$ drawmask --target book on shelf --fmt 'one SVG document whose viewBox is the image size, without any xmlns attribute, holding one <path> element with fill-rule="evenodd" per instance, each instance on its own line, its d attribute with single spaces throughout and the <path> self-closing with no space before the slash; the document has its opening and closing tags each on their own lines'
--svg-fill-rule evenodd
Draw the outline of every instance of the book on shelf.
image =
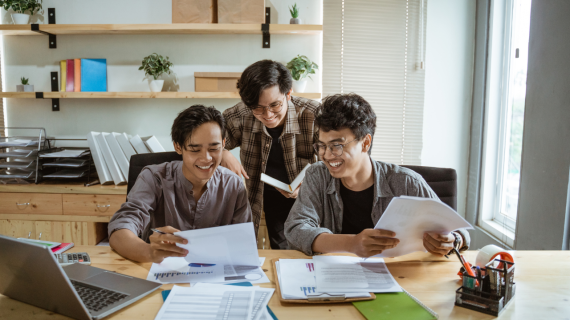
<svg viewBox="0 0 570 320">
<path fill-rule="evenodd" d="M 67 84 L 66 80 L 67 70 L 67 60 L 61 60 L 60 63 L 60 71 L 61 79 L 60 92 L 66 92 L 66 88 Z"/>
<path fill-rule="evenodd" d="M 104 161 L 106 164 L 110 172 L 114 182 L 116 186 L 117 185 L 125 184 L 126 180 L 122 173 L 118 163 L 113 156 L 112 152 L 106 139 L 105 140 L 105 135 L 110 133 L 102 133 L 94 137 L 99 146 L 102 152 Z"/>
<path fill-rule="evenodd" d="M 150 151 L 145 144 L 139 135 L 134 135 L 130 140 L 130 142 L 131 144 L 138 154 L 141 154 L 150 153 Z"/>
<path fill-rule="evenodd" d="M 155 136 L 148 136 L 150 137 L 145 137 L 141 138 L 144 142 L 144 143 L 152 153 L 164 152 L 166 151 Z"/>
<path fill-rule="evenodd" d="M 113 132 L 112 134 L 114 135 L 122 149 L 128 161 L 130 162 L 130 160 L 131 156 L 137 154 L 135 150 L 129 141 L 127 134 L 123 132 L 121 135 L 121 133 Z"/>
<path fill-rule="evenodd" d="M 106 59 L 81 59 L 81 92 L 107 92 L 107 64 Z"/>
<path fill-rule="evenodd" d="M 73 59 L 74 61 L 74 91 L 76 92 L 80 92 L 81 90 L 81 59 Z"/>
<path fill-rule="evenodd" d="M 75 75 L 74 66 L 74 60 L 72 59 L 67 59 L 66 62 L 66 88 L 66 92 L 74 92 L 74 79 Z"/>
<path fill-rule="evenodd" d="M 117 140 L 114 134 L 110 133 L 103 132 L 102 134 L 105 138 L 111 150 L 113 156 L 117 162 L 122 173 L 126 180 L 128 181 L 129 167 L 129 161 L 126 157 Z"/>
</svg>

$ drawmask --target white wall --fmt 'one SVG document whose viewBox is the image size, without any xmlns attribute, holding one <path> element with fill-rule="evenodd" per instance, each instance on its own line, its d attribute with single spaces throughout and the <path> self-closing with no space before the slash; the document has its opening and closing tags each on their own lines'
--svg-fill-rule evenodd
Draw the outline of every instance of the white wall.
<svg viewBox="0 0 570 320">
<path fill-rule="evenodd" d="M 298 54 L 306 55 L 320 66 L 322 65 L 322 35 L 271 35 L 271 49 L 262 49 L 261 35 L 74 35 L 61 36 L 57 38 L 57 49 L 49 49 L 47 36 L 3 36 L 4 91 L 13 91 L 21 76 L 29 78 L 36 91 L 51 91 L 50 71 L 59 71 L 59 60 L 79 58 L 106 58 L 108 66 L 108 91 L 149 91 L 147 82 L 143 80 L 144 72 L 138 70 L 143 57 L 156 52 L 170 58 L 174 65 L 175 76 L 171 78 L 170 84 L 177 88 L 169 91 L 194 91 L 194 71 L 241 71 L 253 62 L 263 59 L 270 59 L 286 63 Z M 177 113 L 193 104 L 213 105 L 222 111 L 240 101 L 233 99 L 60 99 L 61 111 L 52 113 L 50 105 L 51 100 L 19 99 L 5 99 L 8 126 L 38 126 L 45 127 L 49 136 L 84 138 L 89 131 L 125 132 L 142 136 L 155 135 L 167 150 L 173 150 L 170 137 L 170 128 Z M 171 23 L 171 0 L 44 0 L 42 5 L 46 8 L 55 7 L 57 24 L 146 23 Z M 287 7 L 297 2 L 300 8 L 300 16 L 306 24 L 322 24 L 322 0 L 266 0 L 265 5 L 271 7 L 272 23 L 289 23 L 290 14 Z M 321 92 L 321 72 L 319 71 L 307 85 L 307 92 Z M 3 23 L 11 23 L 10 16 L 2 10 Z M 34 17 L 35 22 L 42 23 L 43 18 Z"/>
<path fill-rule="evenodd" d="M 426 51 L 425 107 L 424 111 L 422 165 L 427 166 L 446 167 L 456 169 L 458 176 L 458 212 L 464 217 L 466 200 L 468 154 L 472 92 L 475 28 L 475 8 L 476 2 L 472 0 L 428 0 L 427 12 Z"/>
</svg>

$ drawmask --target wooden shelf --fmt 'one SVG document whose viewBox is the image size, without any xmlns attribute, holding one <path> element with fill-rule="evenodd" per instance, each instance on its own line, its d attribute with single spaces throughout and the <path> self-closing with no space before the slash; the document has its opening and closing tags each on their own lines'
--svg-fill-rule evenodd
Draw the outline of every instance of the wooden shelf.
<svg viewBox="0 0 570 320">
<path fill-rule="evenodd" d="M 87 99 L 110 98 L 129 98 L 127 99 L 139 98 L 150 99 L 148 98 L 165 99 L 187 98 L 194 99 L 240 99 L 239 92 L 159 92 L 155 93 L 151 92 L 43 92 L 43 99 L 64 98 Z M 0 98 L 36 99 L 36 93 L 34 92 L 0 92 Z M 292 95 L 309 99 L 321 99 L 321 93 L 294 93 Z"/>
<path fill-rule="evenodd" d="M 261 24 L 39 24 L 39 30 L 45 32 L 56 35 L 125 34 L 190 34 L 261 34 Z M 269 24 L 269 34 L 318 34 L 322 33 L 322 25 L 296 24 Z M 31 25 L 0 25 L 0 35 L 41 35 L 43 34 L 31 30 Z"/>
<path fill-rule="evenodd" d="M 86 194 L 109 195 L 126 195 L 127 185 L 122 185 L 118 186 L 112 185 L 97 185 L 86 187 L 84 187 L 82 182 L 73 182 L 58 180 L 47 180 L 37 184 L 32 183 L 30 184 L 0 184 L 0 193 L 46 193 L 69 194 Z"/>
</svg>

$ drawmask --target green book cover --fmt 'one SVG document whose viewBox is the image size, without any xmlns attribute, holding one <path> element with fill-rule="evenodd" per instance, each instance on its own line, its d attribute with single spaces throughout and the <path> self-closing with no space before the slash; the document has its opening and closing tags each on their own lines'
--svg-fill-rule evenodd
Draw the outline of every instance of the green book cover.
<svg viewBox="0 0 570 320">
<path fill-rule="evenodd" d="M 385 320 L 396 319 L 400 320 L 404 319 L 425 320 L 437 319 L 437 315 L 428 308 L 422 305 L 415 300 L 405 292 L 400 292 L 396 293 L 386 293 L 376 294 L 376 299 L 374 300 L 353 302 L 353 304 L 363 315 L 367 320 Z"/>
</svg>

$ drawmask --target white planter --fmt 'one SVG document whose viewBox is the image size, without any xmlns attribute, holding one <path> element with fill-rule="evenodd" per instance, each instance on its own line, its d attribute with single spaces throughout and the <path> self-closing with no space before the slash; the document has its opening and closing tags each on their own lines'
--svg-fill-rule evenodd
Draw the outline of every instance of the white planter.
<svg viewBox="0 0 570 320">
<path fill-rule="evenodd" d="M 34 86 L 32 85 L 16 85 L 16 92 L 34 92 Z"/>
<path fill-rule="evenodd" d="M 304 79 L 297 81 L 293 81 L 293 90 L 294 92 L 301 93 L 305 92 L 305 90 L 307 82 L 307 78 L 304 78 Z"/>
<path fill-rule="evenodd" d="M 13 13 L 11 14 L 14 24 L 28 24 L 30 17 L 30 15 L 28 14 L 17 13 Z"/>
<path fill-rule="evenodd" d="M 164 84 L 164 80 L 152 80 L 149 85 L 150 87 L 150 91 L 153 92 L 161 92 Z"/>
<path fill-rule="evenodd" d="M 291 18 L 290 20 L 290 24 L 302 24 L 302 22 L 301 18 Z"/>
</svg>

